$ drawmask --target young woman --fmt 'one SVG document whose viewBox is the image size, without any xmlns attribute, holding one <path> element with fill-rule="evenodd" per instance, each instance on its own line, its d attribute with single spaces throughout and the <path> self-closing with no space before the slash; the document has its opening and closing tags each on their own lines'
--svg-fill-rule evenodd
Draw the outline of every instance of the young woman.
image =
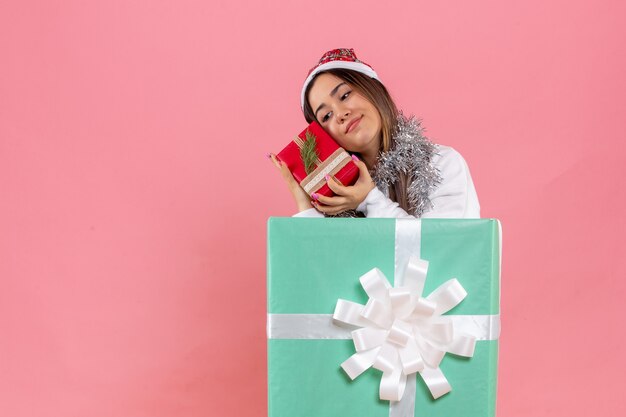
<svg viewBox="0 0 626 417">
<path fill-rule="evenodd" d="M 461 155 L 452 148 L 433 144 L 424 137 L 419 122 L 412 117 L 408 118 L 398 111 L 388 92 L 371 66 L 359 60 L 352 49 L 335 49 L 324 54 L 317 65 L 310 71 L 301 91 L 301 105 L 307 122 L 317 121 L 353 158 L 360 170 L 359 180 L 353 186 L 343 186 L 329 177 L 325 178 L 336 196 L 330 197 L 314 194 L 311 198 L 299 185 L 285 165 L 280 162 L 274 154 L 268 154 L 285 180 L 298 208 L 300 217 L 322 217 L 326 215 L 364 215 L 368 217 L 387 217 L 404 218 L 417 217 L 478 218 L 480 207 L 468 167 Z"/>
</svg>

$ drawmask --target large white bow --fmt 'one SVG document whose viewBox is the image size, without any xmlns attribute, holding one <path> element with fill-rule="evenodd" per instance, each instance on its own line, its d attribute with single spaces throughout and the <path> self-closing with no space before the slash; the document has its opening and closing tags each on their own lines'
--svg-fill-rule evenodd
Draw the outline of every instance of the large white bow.
<svg viewBox="0 0 626 417">
<path fill-rule="evenodd" d="M 407 375 L 419 372 L 435 399 L 449 392 L 451 387 L 439 366 L 446 352 L 467 357 L 473 356 L 476 337 L 455 331 L 454 320 L 442 315 L 460 303 L 468 294 L 455 277 L 442 284 L 426 297 L 422 297 L 429 262 L 414 256 L 409 260 L 404 277 L 404 286 L 393 288 L 380 270 L 375 268 L 360 277 L 361 285 L 370 298 L 365 306 L 354 302 L 338 299 L 333 316 L 335 321 L 361 327 L 351 332 L 356 352 L 340 365 L 352 380 L 372 366 L 383 372 L 379 393 L 382 400 L 399 401 L 405 392 Z"/>
</svg>

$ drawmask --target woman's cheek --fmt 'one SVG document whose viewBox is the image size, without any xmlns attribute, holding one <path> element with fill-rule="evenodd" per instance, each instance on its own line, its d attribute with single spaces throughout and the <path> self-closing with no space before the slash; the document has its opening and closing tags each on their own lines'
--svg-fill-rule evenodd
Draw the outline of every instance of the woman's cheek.
<svg viewBox="0 0 626 417">
<path fill-rule="evenodd" d="M 341 133 L 341 131 L 339 127 L 337 127 L 333 133 L 333 136 L 337 142 L 340 142 L 345 144 L 345 139 Z"/>
<path fill-rule="evenodd" d="M 343 139 L 340 135 L 336 135 L 335 138 L 336 142 L 343 148 L 347 148 L 347 147 L 349 144 L 344 140 Z"/>
</svg>

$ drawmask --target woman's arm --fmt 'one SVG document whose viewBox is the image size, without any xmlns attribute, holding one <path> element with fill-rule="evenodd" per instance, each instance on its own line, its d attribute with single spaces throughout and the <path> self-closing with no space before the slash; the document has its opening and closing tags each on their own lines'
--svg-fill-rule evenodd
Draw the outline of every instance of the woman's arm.
<svg viewBox="0 0 626 417">
<path fill-rule="evenodd" d="M 289 170 L 286 164 L 279 160 L 273 153 L 268 153 L 268 157 L 279 171 L 284 179 L 297 207 L 300 212 L 305 212 L 312 208 L 312 205 L 308 194 L 302 189 Z"/>
<path fill-rule="evenodd" d="M 454 148 L 438 145 L 438 152 L 433 159 L 433 164 L 441 173 L 442 181 L 429 197 L 433 206 L 420 217 L 425 218 L 480 218 L 480 207 L 468 166 L 462 156 Z M 376 187 L 367 194 L 365 198 L 355 209 L 362 212 L 369 218 L 415 218 L 400 207 L 398 203 L 391 200 Z M 323 217 L 322 213 L 314 209 L 308 209 L 296 214 L 297 217 Z M 340 192 L 345 193 L 344 189 L 336 189 Z"/>
<path fill-rule="evenodd" d="M 442 181 L 429 197 L 433 206 L 420 217 L 425 218 L 480 218 L 480 207 L 469 169 L 461 155 L 454 148 L 438 145 L 438 152 L 433 158 L 433 165 L 441 172 Z M 383 194 L 379 189 L 374 188 L 356 210 L 363 212 L 367 217 L 392 218 L 414 218 L 393 201 Z"/>
<path fill-rule="evenodd" d="M 432 208 L 423 214 L 422 218 L 480 218 L 480 207 L 477 195 L 470 173 L 469 169 L 463 157 L 457 151 L 450 147 L 438 145 L 438 151 L 433 160 L 434 165 L 439 169 L 442 178 L 442 182 L 430 196 Z"/>
<path fill-rule="evenodd" d="M 357 211 L 360 211 L 364 213 L 366 217 L 371 218 L 415 218 L 415 216 L 410 215 L 395 202 L 386 196 L 376 187 L 370 192 L 362 203 L 357 207 Z"/>
</svg>

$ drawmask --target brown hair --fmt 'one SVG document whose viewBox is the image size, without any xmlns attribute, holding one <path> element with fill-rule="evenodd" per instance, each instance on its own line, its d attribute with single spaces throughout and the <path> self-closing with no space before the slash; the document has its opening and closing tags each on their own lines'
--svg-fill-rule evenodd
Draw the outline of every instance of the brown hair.
<svg viewBox="0 0 626 417">
<path fill-rule="evenodd" d="M 381 127 L 382 139 L 379 152 L 386 152 L 394 148 L 393 138 L 393 134 L 395 130 L 398 113 L 397 108 L 386 87 L 379 81 L 359 72 L 346 69 L 332 69 L 318 73 L 308 85 L 305 91 L 305 98 L 303 111 L 306 120 L 309 124 L 316 119 L 308 100 L 308 94 L 317 76 L 324 73 L 329 73 L 341 79 L 352 86 L 371 103 L 376 107 L 381 118 Z M 402 208 L 408 212 L 411 210 L 408 203 L 407 190 L 410 183 L 410 176 L 406 173 L 400 173 L 395 183 L 390 186 L 389 191 L 389 197 L 398 203 Z"/>
</svg>

